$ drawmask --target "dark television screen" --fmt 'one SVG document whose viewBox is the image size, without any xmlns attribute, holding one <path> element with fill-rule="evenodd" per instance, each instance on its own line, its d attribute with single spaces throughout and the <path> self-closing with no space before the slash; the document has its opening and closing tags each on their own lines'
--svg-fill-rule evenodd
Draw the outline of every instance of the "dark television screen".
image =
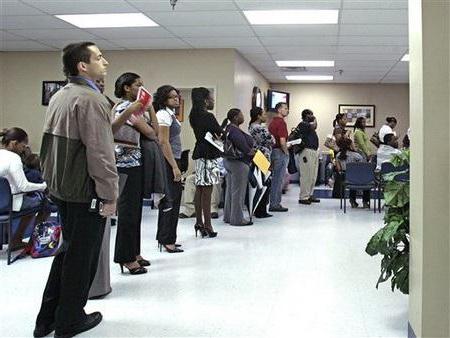
<svg viewBox="0 0 450 338">
<path fill-rule="evenodd" d="M 268 90 L 267 99 L 267 107 L 269 111 L 274 111 L 276 104 L 280 102 L 286 103 L 289 107 L 289 93 L 275 90 Z"/>
</svg>

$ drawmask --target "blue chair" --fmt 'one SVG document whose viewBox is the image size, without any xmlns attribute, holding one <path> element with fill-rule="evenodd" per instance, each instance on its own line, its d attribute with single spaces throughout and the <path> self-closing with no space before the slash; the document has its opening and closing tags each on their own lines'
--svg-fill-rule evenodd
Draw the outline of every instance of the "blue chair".
<svg viewBox="0 0 450 338">
<path fill-rule="evenodd" d="M 371 194 L 376 191 L 377 185 L 375 181 L 375 176 L 374 171 L 375 167 L 373 163 L 359 162 L 354 163 L 347 163 L 346 165 L 345 178 L 342 186 L 341 203 L 341 209 L 342 207 L 342 197 L 344 201 L 344 213 L 346 213 L 346 190 L 370 190 Z M 376 213 L 376 201 L 374 198 L 374 213 Z"/>
<path fill-rule="evenodd" d="M 0 249 L 5 242 L 4 235 L 6 235 L 9 243 L 13 235 L 12 226 L 12 222 L 15 220 L 20 219 L 24 216 L 35 215 L 43 209 L 44 204 L 38 207 L 19 211 L 20 212 L 13 212 L 12 210 L 13 196 L 19 194 L 12 194 L 8 180 L 4 177 L 0 177 L 0 223 L 1 227 L 0 236 Z M 21 257 L 22 252 L 12 258 L 12 248 L 8 243 L 7 254 L 7 264 L 9 265 L 19 258 Z M 5 232 L 4 225 L 6 225 L 6 234 Z"/>
</svg>

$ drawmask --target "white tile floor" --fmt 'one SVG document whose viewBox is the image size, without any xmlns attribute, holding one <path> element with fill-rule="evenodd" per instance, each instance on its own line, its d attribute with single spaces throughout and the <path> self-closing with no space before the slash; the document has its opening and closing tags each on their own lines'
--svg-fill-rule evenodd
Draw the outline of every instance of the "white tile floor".
<svg viewBox="0 0 450 338">
<path fill-rule="evenodd" d="M 298 206 L 297 201 L 298 188 L 293 187 L 283 199 L 290 211 L 268 219 L 258 220 L 253 227 L 231 227 L 218 220 L 213 223 L 220 236 L 214 239 L 194 238 L 193 219 L 179 220 L 179 240 L 187 252 L 179 254 L 160 253 L 154 240 L 156 219 L 154 210 L 145 210 L 143 229 L 143 255 L 152 261 L 149 274 L 139 276 L 121 275 L 118 265 L 111 266 L 112 293 L 103 300 L 88 301 L 87 312 L 101 310 L 105 319 L 98 327 L 80 336 L 91 337 L 350 337 L 407 337 L 407 296 L 391 292 L 387 282 L 376 291 L 375 285 L 379 272 L 379 259 L 368 256 L 364 251 L 368 239 L 382 224 L 382 216 L 366 210 L 351 210 L 345 215 L 339 210 L 339 200 L 326 200 L 311 206 Z M 23 259 L 7 267 L 4 253 L 0 258 L 0 336 L 31 336 L 35 318 L 52 259 Z"/>
</svg>

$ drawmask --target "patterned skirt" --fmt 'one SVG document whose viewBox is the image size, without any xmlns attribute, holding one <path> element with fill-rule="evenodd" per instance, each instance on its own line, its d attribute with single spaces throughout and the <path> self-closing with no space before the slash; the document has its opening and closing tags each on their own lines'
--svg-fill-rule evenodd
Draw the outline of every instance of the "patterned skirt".
<svg viewBox="0 0 450 338">
<path fill-rule="evenodd" d="M 195 186 L 209 186 L 214 185 L 220 183 L 220 171 L 218 159 L 205 159 L 202 158 L 195 160 Z"/>
</svg>

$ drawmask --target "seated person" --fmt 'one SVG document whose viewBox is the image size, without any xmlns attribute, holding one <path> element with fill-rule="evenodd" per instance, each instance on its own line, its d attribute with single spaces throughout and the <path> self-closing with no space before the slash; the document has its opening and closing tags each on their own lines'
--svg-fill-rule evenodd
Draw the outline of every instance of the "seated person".
<svg viewBox="0 0 450 338">
<path fill-rule="evenodd" d="M 12 194 L 16 194 L 13 199 L 12 211 L 17 212 L 38 207 L 43 205 L 43 199 L 42 195 L 37 193 L 29 194 L 17 194 L 21 192 L 44 191 L 47 187 L 45 182 L 41 183 L 33 183 L 28 181 L 25 175 L 22 162 L 20 155 L 24 153 L 27 147 L 28 141 L 28 136 L 25 131 L 19 128 L 9 128 L 0 132 L 1 141 L 0 156 L 0 177 L 5 177 L 8 181 L 10 185 Z M 11 247 L 14 248 L 22 246 L 22 238 L 28 224 L 28 222 L 22 221 L 14 236 L 10 240 Z M 38 215 L 35 222 L 40 222 L 45 215 Z"/>
<path fill-rule="evenodd" d="M 187 176 L 184 185 L 183 196 L 182 200 L 181 211 L 179 215 L 180 218 L 188 218 L 195 217 L 195 205 L 194 200 L 196 188 L 195 183 L 195 175 L 194 173 Z M 211 207 L 211 218 L 216 219 L 218 218 L 218 205 L 220 201 L 221 191 L 221 184 L 213 185 Z"/>
<path fill-rule="evenodd" d="M 401 152 L 398 148 L 398 139 L 395 135 L 391 133 L 392 134 L 386 134 L 384 137 L 383 142 L 378 149 L 377 154 L 377 165 L 376 170 L 380 170 L 381 168 L 381 164 L 390 161 L 393 155 L 396 155 L 401 153 Z"/>
<path fill-rule="evenodd" d="M 338 148 L 339 146 L 339 151 L 336 156 L 336 167 L 337 171 L 341 174 L 345 172 L 347 163 L 364 162 L 366 161 L 362 155 L 357 152 L 351 139 L 349 138 L 340 138 L 337 142 Z M 363 190 L 363 208 L 370 208 L 370 190 Z M 356 190 L 350 190 L 350 198 L 349 198 L 352 208 L 357 208 L 358 204 L 356 201 Z"/>
</svg>

